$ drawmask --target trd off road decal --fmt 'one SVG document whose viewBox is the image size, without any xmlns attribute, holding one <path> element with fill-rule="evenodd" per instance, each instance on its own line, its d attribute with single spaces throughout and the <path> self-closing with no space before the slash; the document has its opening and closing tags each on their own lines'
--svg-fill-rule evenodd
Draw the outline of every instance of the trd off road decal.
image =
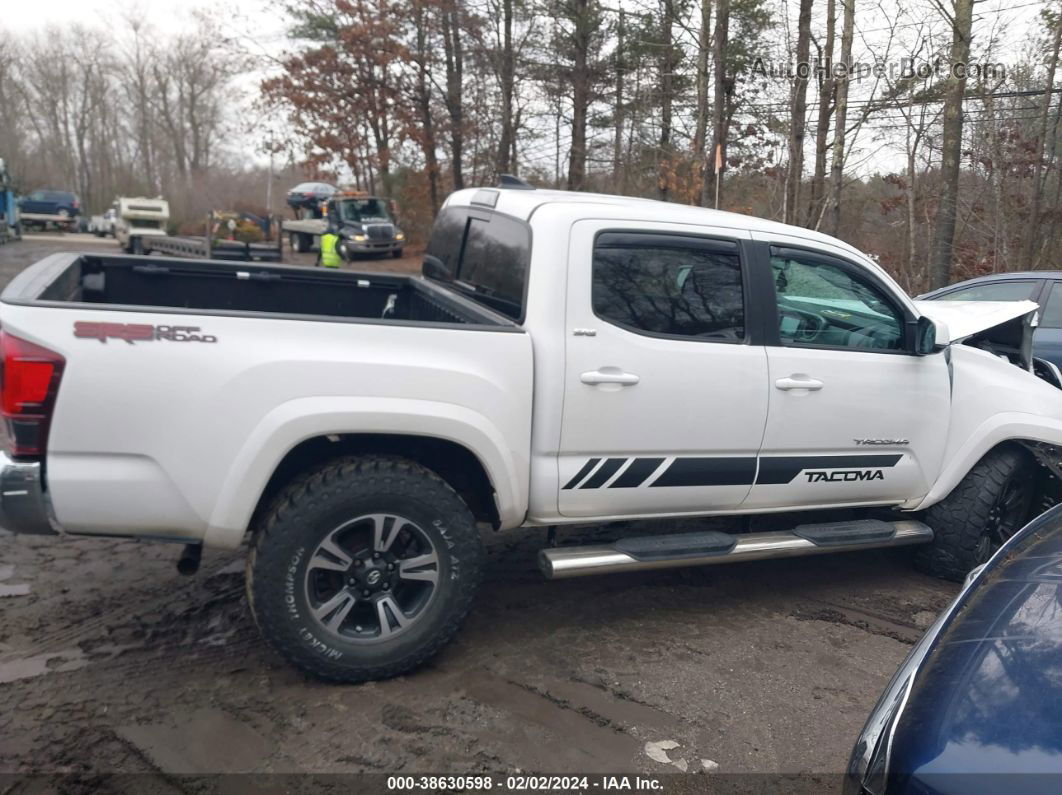
<svg viewBox="0 0 1062 795">
<path fill-rule="evenodd" d="M 97 339 L 104 344 L 111 339 L 122 340 L 129 344 L 160 340 L 176 342 L 191 342 L 214 343 L 218 341 L 216 335 L 202 334 L 200 327 L 161 325 L 112 323 L 105 322 L 77 321 L 74 325 L 74 337 Z"/>
<path fill-rule="evenodd" d="M 877 455 L 766 457 L 759 459 L 758 471 L 756 457 L 708 458 L 676 458 L 653 478 L 666 459 L 662 457 L 644 458 L 590 458 L 564 486 L 564 490 L 600 488 L 608 482 L 608 488 L 711 486 L 748 485 L 782 485 L 790 483 L 803 472 L 808 483 L 839 483 L 884 480 L 884 469 L 892 468 L 901 460 L 902 454 Z"/>
</svg>

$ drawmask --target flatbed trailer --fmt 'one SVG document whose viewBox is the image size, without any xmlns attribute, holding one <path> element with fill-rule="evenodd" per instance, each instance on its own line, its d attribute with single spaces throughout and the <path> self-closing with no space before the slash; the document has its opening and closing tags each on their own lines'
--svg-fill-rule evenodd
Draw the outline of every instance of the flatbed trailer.
<svg viewBox="0 0 1062 795">
<path fill-rule="evenodd" d="M 282 232 L 288 235 L 291 248 L 297 253 L 305 253 L 319 247 L 320 236 L 327 231 L 327 221 L 323 219 L 300 219 L 298 220 L 284 220 L 281 225 Z"/>
<path fill-rule="evenodd" d="M 20 213 L 20 218 L 23 228 L 38 226 L 42 228 L 46 228 L 50 225 L 64 228 L 68 231 L 76 231 L 78 223 L 78 218 L 74 216 L 59 214 L 27 213 Z"/>
<path fill-rule="evenodd" d="M 249 243 L 231 240 L 213 240 L 207 237 L 195 236 L 179 237 L 160 236 L 142 238 L 143 253 L 160 253 L 183 257 L 199 258 L 232 261 L 247 261 L 280 262 L 282 258 L 282 248 L 280 239 L 275 243 Z"/>
</svg>

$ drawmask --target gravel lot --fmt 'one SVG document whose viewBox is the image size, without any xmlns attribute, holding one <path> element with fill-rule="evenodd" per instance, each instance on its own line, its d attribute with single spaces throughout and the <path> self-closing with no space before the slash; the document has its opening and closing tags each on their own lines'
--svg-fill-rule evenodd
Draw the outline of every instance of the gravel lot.
<svg viewBox="0 0 1062 795">
<path fill-rule="evenodd" d="M 241 553 L 207 553 L 199 575 L 184 579 L 175 570 L 178 547 L 103 539 L 0 537 L 0 773 L 75 773 L 115 791 L 181 791 L 189 788 L 180 773 L 328 773 L 625 772 L 691 774 L 673 781 L 678 791 L 701 791 L 725 773 L 799 774 L 812 791 L 834 791 L 855 735 L 893 670 L 957 588 L 913 572 L 904 549 L 546 583 L 535 569 L 535 552 L 544 542 L 544 531 L 530 530 L 493 535 L 487 581 L 463 632 L 429 666 L 406 678 L 341 688 L 307 680 L 260 643 L 244 599 Z M 53 250 L 113 250 L 114 242 L 75 235 L 42 235 L 0 248 L 0 282 Z M 615 537 L 616 526 L 562 531 L 562 543 Z M 361 270 L 417 268 L 416 259 L 357 263 Z M 36 781 L 0 778 L 0 791 L 35 791 Z"/>
</svg>

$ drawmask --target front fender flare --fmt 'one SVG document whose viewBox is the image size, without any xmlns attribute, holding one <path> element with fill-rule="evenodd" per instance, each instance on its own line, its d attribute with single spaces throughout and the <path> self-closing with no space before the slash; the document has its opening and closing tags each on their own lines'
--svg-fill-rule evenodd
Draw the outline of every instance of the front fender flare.
<svg viewBox="0 0 1062 795">
<path fill-rule="evenodd" d="M 501 431 L 483 415 L 458 405 L 427 400 L 383 398 L 311 397 L 286 402 L 265 415 L 256 426 L 235 458 L 221 488 L 204 537 L 204 546 L 234 548 L 241 543 L 262 493 L 277 466 L 294 447 L 311 438 L 333 434 L 365 433 L 422 436 L 446 440 L 463 446 L 476 456 L 483 466 L 492 484 L 502 528 L 521 524 L 527 512 L 528 454 L 512 450 Z"/>
<path fill-rule="evenodd" d="M 1062 420 L 1028 413 L 1009 412 L 992 415 L 972 432 L 950 459 L 931 489 L 922 499 L 903 506 L 905 510 L 923 510 L 943 500 L 962 480 L 971 469 L 993 448 L 1008 441 L 1019 442 L 1039 442 L 1062 447 Z"/>
</svg>

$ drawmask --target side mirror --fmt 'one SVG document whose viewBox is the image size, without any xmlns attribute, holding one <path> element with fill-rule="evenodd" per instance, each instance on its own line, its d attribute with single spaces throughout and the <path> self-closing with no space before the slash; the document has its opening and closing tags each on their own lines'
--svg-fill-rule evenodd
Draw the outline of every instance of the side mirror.
<svg viewBox="0 0 1062 795">
<path fill-rule="evenodd" d="M 925 316 L 920 316 L 915 325 L 911 352 L 919 356 L 931 354 L 938 348 L 937 344 L 938 336 L 943 340 L 947 339 L 946 330 L 938 327 L 936 322 Z"/>
<path fill-rule="evenodd" d="M 423 257 L 422 268 L 422 274 L 424 277 L 443 281 L 452 281 L 452 274 L 441 259 L 433 255 L 427 254 Z"/>
</svg>

